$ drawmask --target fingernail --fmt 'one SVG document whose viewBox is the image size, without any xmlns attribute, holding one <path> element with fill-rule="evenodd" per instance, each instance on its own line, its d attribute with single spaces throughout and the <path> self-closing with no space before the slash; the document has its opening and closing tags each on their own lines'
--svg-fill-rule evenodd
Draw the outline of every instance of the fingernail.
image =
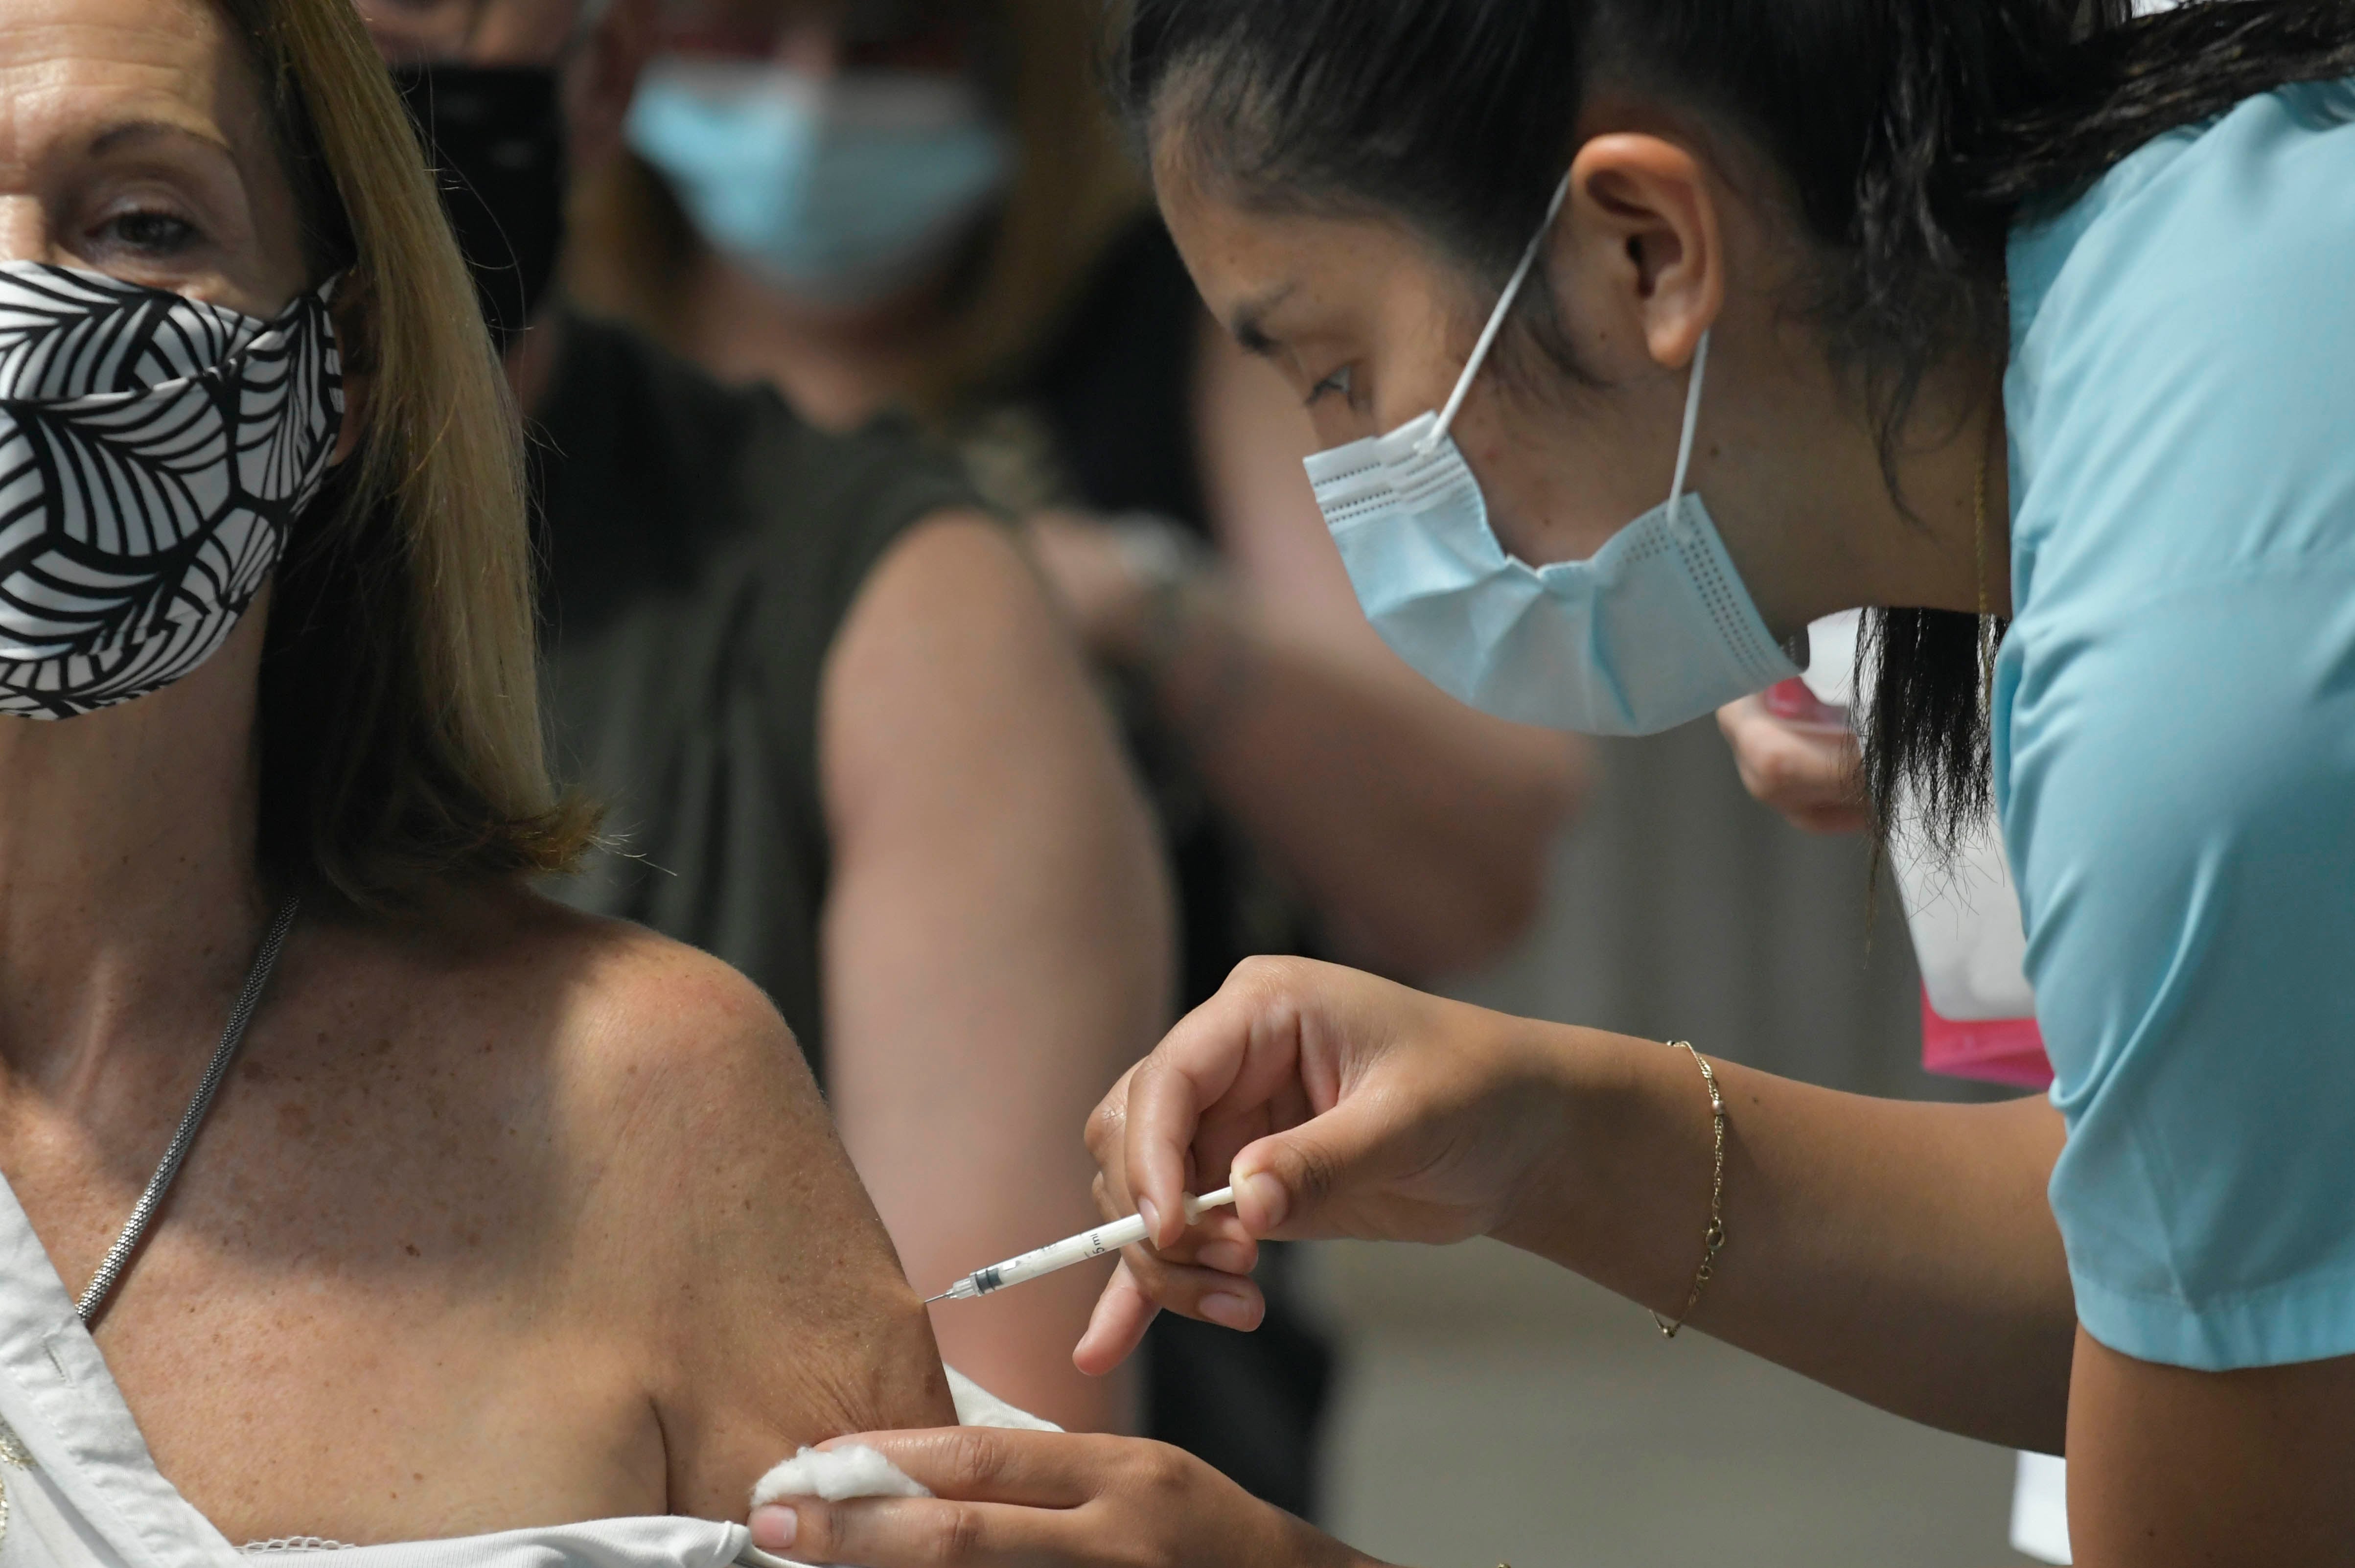
<svg viewBox="0 0 2355 1568">
<path fill-rule="evenodd" d="M 1160 1231 L 1158 1209 L 1149 1198 L 1140 1198 L 1138 1201 L 1138 1213 L 1146 1224 L 1146 1241 L 1157 1243 Z"/>
<path fill-rule="evenodd" d="M 778 1505 L 768 1505 L 755 1509 L 751 1515 L 750 1525 L 753 1543 L 764 1551 L 780 1552 L 794 1545 L 798 1532 L 798 1518 L 794 1509 Z"/>
<path fill-rule="evenodd" d="M 1263 1232 L 1271 1232 L 1284 1223 L 1288 1209 L 1288 1196 L 1281 1181 L 1269 1172 L 1260 1172 L 1246 1178 L 1242 1184 L 1242 1194 L 1248 1197 L 1260 1213 L 1259 1228 Z"/>
<path fill-rule="evenodd" d="M 1239 1331 L 1249 1331 L 1256 1325 L 1252 1304 L 1241 1296 L 1226 1293 L 1213 1293 L 1202 1298 L 1200 1304 L 1202 1315 L 1217 1325 Z"/>
</svg>

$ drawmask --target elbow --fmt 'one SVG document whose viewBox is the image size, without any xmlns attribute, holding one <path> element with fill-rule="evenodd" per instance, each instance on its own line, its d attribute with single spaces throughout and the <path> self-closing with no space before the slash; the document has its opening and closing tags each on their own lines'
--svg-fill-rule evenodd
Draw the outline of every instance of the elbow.
<svg viewBox="0 0 2355 1568">
<path fill-rule="evenodd" d="M 1547 858 L 1540 844 L 1515 860 L 1483 867 L 1455 867 L 1425 880 L 1401 879 L 1400 887 L 1414 894 L 1379 911 L 1360 910 L 1354 919 L 1335 919 L 1334 935 L 1345 952 L 1367 966 L 1403 982 L 1419 983 L 1479 967 L 1508 955 L 1533 930 L 1545 905 Z"/>
<path fill-rule="evenodd" d="M 1487 897 L 1481 901 L 1487 918 L 1475 923 L 1468 935 L 1478 948 L 1474 963 L 1498 957 L 1525 940 L 1537 924 L 1546 903 L 1549 858 L 1542 844 L 1537 851 L 1491 880 Z"/>
<path fill-rule="evenodd" d="M 1495 814 L 1491 837 L 1483 844 L 1466 848 L 1455 869 L 1453 897 L 1433 901 L 1452 912 L 1444 932 L 1432 931 L 1443 944 L 1430 955 L 1434 967 L 1442 971 L 1471 968 L 1502 957 L 1529 936 L 1546 907 L 1554 850 L 1584 800 L 1587 784 L 1583 747 L 1560 752 L 1557 767 L 1529 782 L 1513 807 Z"/>
<path fill-rule="evenodd" d="M 1468 891 L 1463 905 L 1463 917 L 1455 923 L 1449 951 L 1437 955 L 1444 970 L 1466 970 L 1499 959 L 1523 942 L 1535 927 L 1545 904 L 1547 857 L 1540 847 L 1511 867 L 1499 867 Z"/>
<path fill-rule="evenodd" d="M 1422 981 L 1476 968 L 1506 956 L 1532 933 L 1547 906 L 1554 849 L 1584 796 L 1584 775 L 1575 751 L 1541 780 L 1527 781 L 1454 835 L 1436 835 L 1413 856 L 1413 869 L 1394 863 L 1385 870 L 1378 900 L 1368 901 L 1348 916 L 1327 915 L 1336 938 L 1367 965 L 1401 980 Z"/>
<path fill-rule="evenodd" d="M 1561 743 L 1552 750 L 1548 765 L 1529 780 L 1526 810 L 1532 839 L 1548 843 L 1567 827 L 1584 804 L 1591 786 L 1593 763 L 1592 744 L 1582 736 L 1564 734 L 1553 738 Z"/>
</svg>

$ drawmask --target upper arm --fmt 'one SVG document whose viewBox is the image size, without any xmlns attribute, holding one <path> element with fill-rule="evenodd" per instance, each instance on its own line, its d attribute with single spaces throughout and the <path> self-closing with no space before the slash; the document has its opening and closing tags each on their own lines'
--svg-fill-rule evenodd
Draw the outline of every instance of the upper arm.
<svg viewBox="0 0 2355 1568">
<path fill-rule="evenodd" d="M 2069 1524 L 2073 1560 L 2083 1568 L 2211 1568 L 2217 1564 L 2345 1563 L 2355 1537 L 2355 1358 L 2219 1373 L 2152 1364 L 2118 1354 L 2081 1332 L 2071 1383 Z"/>
<path fill-rule="evenodd" d="M 2024 615 L 2009 773 L 2008 831 L 2029 930 L 2028 966 L 2072 1134 L 2051 1182 L 2083 1323 L 2109 1349 L 2149 1360 L 2211 1369 L 2284 1363 L 2355 1352 L 2355 1213 L 2345 1201 L 2355 1131 L 2355 565 L 2311 560 L 2228 574 L 2066 620 Z"/>
<path fill-rule="evenodd" d="M 1147 1044 L 1167 1004 L 1168 895 L 1151 826 L 1108 720 L 1040 585 L 1005 529 L 983 519 L 946 517 L 912 531 L 884 559 L 859 596 L 827 662 L 821 708 L 820 773 L 834 853 L 827 923 L 829 1037 L 837 1018 L 857 1032 L 862 1008 L 895 1016 L 928 998 L 949 1000 L 968 1025 L 1020 1019 L 1092 987 L 1105 996 L 1103 1087 L 1117 1071 L 1114 1053 Z"/>
<path fill-rule="evenodd" d="M 1097 1222 L 1082 1124 L 1097 1097 L 1167 1022 L 1172 944 L 1166 879 L 1149 820 L 1102 706 L 1039 583 L 1004 529 L 978 518 L 931 522 L 901 539 L 873 572 L 837 639 L 826 673 L 819 755 L 834 856 L 824 926 L 828 1087 L 847 1142 L 911 1273 L 930 1290 L 958 1273 Z M 970 1304 L 941 1318 L 942 1347 L 956 1365 L 1017 1403 L 1077 1425 L 1119 1421 L 1119 1391 L 1079 1377 L 1069 1360 L 1092 1300 L 1092 1272 L 1078 1268 L 1002 1303 Z"/>
<path fill-rule="evenodd" d="M 671 1509 L 705 1517 L 741 1518 L 751 1482 L 797 1446 L 851 1431 L 954 1422 L 926 1317 L 834 1133 L 826 1107 L 789 1029 L 756 987 L 717 960 L 655 937 L 636 937 L 595 976 L 566 1088 L 570 1168 L 582 1172 L 582 1262 L 574 1287 L 637 1351 L 665 1443 Z"/>
</svg>

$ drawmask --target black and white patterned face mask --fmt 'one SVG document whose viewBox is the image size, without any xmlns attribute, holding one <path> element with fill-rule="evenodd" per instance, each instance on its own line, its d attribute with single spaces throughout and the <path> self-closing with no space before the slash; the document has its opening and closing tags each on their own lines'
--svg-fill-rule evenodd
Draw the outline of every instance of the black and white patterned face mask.
<svg viewBox="0 0 2355 1568">
<path fill-rule="evenodd" d="M 84 271 L 19 261 L 0 263 L 0 714 L 68 718 L 149 694 L 186 676 L 219 648 L 262 584 L 329 464 L 344 408 L 339 365 L 327 304 L 333 283 L 303 294 L 272 322 Z"/>
</svg>

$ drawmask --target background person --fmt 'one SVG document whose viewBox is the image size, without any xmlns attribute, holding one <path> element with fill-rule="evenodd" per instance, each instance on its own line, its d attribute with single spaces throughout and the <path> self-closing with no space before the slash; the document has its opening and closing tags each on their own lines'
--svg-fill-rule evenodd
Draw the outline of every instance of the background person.
<svg viewBox="0 0 2355 1568">
<path fill-rule="evenodd" d="M 345 0 L 25 0 L 0 19 L 5 338 L 0 400 L 11 508 L 0 609 L 0 1360 L 1 1551 L 27 1568 L 237 1560 L 236 1543 L 318 1537 L 370 1549 L 439 1537 L 434 1561 L 725 1562 L 741 1549 L 746 1488 L 794 1445 L 861 1421 L 941 1421 L 951 1406 L 925 1320 L 776 1012 L 724 965 L 645 931 L 570 912 L 528 890 L 586 847 L 594 814 L 552 789 L 541 762 L 518 426 L 402 110 Z M 218 1100 L 152 1224 L 125 1229 L 199 1083 L 219 1069 Z M 128 1271 L 106 1275 L 101 1259 L 128 1235 Z"/>
<path fill-rule="evenodd" d="M 1162 790 L 1187 900 L 1187 999 L 1207 997 L 1240 956 L 1303 933 L 1251 921 L 1246 845 L 1273 863 L 1331 943 L 1401 974 L 1439 974 L 1491 957 L 1523 930 L 1541 891 L 1540 849 L 1576 798 L 1575 742 L 1466 711 L 1405 668 L 1366 628 L 1297 467 L 1314 435 L 1276 378 L 1249 362 L 1205 315 L 1166 233 L 1149 213 L 1089 72 L 1096 8 L 1082 0 L 943 0 L 825 6 L 789 0 L 672 0 L 660 10 L 659 56 L 630 123 L 634 149 L 585 184 L 582 246 L 570 274 L 582 302 L 642 325 L 729 381 L 768 381 L 815 422 L 847 429 L 894 406 L 912 409 L 956 443 L 973 479 L 1001 507 L 1031 518 L 1031 540 L 1094 652 L 1135 679 L 1151 708 L 1153 762 L 1188 775 Z M 892 121 L 893 105 L 938 101 L 921 134 Z M 1209 795 L 1218 815 L 1170 808 L 1179 790 Z M 943 163 L 972 172 L 928 186 L 915 171 Z"/>
<path fill-rule="evenodd" d="M 2355 451 L 2344 439 L 2355 306 L 2336 261 L 2355 228 L 2355 23 L 2343 5 L 2237 0 L 2147 17 L 2007 0 L 1841 11 L 1420 1 L 1337 7 L 1175 0 L 1135 6 L 1123 79 L 1153 140 L 1163 207 L 1212 307 L 1315 400 L 1328 450 L 1310 464 L 1369 613 L 1434 677 L 1498 710 L 1636 732 L 1680 722 L 1796 673 L 1783 642 L 1841 605 L 1884 605 L 1866 771 L 1883 814 L 1904 785 L 1935 824 L 1969 825 L 1993 792 L 2021 893 L 2038 1014 L 2057 1075 L 2052 1100 L 1976 1107 L 1888 1104 L 1808 1089 L 1652 1042 L 1487 1015 L 1326 965 L 1261 960 L 1184 1023 L 1108 1100 L 1093 1125 L 1110 1211 L 1138 1204 L 1162 1249 L 1126 1257 L 1080 1356 L 1098 1366 L 1126 1351 L 1150 1308 L 1252 1298 L 1233 1248 L 1263 1234 L 1442 1240 L 1489 1232 L 1885 1408 L 1984 1438 L 2069 1452 L 2073 1548 L 2090 1565 L 2350 1561 L 2355 1503 L 2337 1482 L 2355 1451 L 2355 1223 L 2341 1199 L 2355 1090 L 2346 939 L 2354 927 Z M 1173 1458 L 1112 1441 L 945 1444 L 925 1435 L 897 1444 L 948 1499 L 802 1509 L 755 1531 L 848 1561 L 1354 1560 Z M 1185 1234 L 1179 1189 L 1222 1171 L 1238 1182 L 1239 1212 Z M 1984 658 L 2009 610 L 1988 700 Z"/>
<path fill-rule="evenodd" d="M 506 316 L 507 368 L 532 427 L 549 641 L 547 694 L 558 767 L 610 803 L 611 840 L 559 894 L 582 907 L 634 920 L 729 960 L 771 995 L 820 1074 L 844 1137 L 912 1277 L 936 1288 L 975 1266 L 1091 1223 L 1084 1161 L 1066 1130 L 1167 1016 L 1167 894 L 1146 816 L 1078 658 L 1011 538 L 975 509 L 972 490 L 903 429 L 822 433 L 762 390 L 726 390 L 631 333 L 572 315 L 549 300 L 566 167 L 591 169 L 613 152 L 648 40 L 644 5 L 620 0 L 589 18 L 572 0 L 361 0 L 379 48 L 410 75 L 410 101 L 433 134 L 495 321 Z M 1067 1350 L 1087 1311 L 1088 1280 L 1052 1281 L 1021 1304 L 983 1303 L 940 1316 L 942 1341 L 959 1367 L 1008 1399 L 1074 1427 L 1122 1425 L 1126 1391 L 1073 1372 Z"/>
<path fill-rule="evenodd" d="M 789 0 L 673 0 L 659 11 L 658 49 L 628 122 L 634 151 L 585 180 L 570 284 L 586 305 L 632 320 L 728 381 L 770 383 L 815 423 L 847 430 L 894 406 L 911 409 L 962 454 L 969 479 L 1001 509 L 1028 517 L 1029 542 L 1089 646 L 1117 679 L 1134 754 L 1152 787 L 1180 892 L 1182 1003 L 1199 1003 L 1252 953 L 1333 950 L 1397 975 L 1435 976 L 1495 956 L 1526 929 L 1540 901 L 1550 843 L 1580 795 L 1582 755 L 1571 737 L 1494 720 L 1455 702 L 1400 662 L 1366 626 L 1298 467 L 1314 434 L 1281 379 L 1247 359 L 1209 317 L 1143 193 L 1090 68 L 1100 24 L 1093 0 L 820 5 Z M 1177 1320 L 1158 1328 L 1150 1364 L 1150 1430 L 1203 1454 L 1263 1495 L 1306 1510 L 1315 1475 L 1308 1437 L 1324 1403 L 1326 1353 L 1295 1316 L 1282 1257 L 1269 1257 L 1273 1317 L 1254 1344 Z"/>
</svg>

